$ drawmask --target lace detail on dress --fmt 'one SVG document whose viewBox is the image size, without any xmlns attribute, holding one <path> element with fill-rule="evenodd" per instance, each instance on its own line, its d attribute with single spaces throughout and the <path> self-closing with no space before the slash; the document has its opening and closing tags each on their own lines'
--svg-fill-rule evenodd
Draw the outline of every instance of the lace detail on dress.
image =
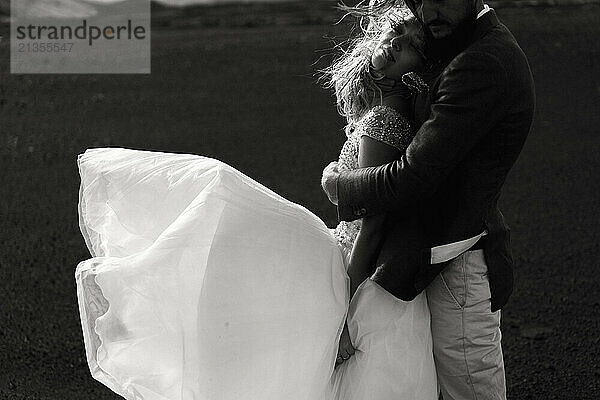
<svg viewBox="0 0 600 400">
<path fill-rule="evenodd" d="M 396 148 L 404 152 L 412 140 L 412 134 L 410 125 L 402 115 L 391 107 L 380 105 L 370 110 L 360 122 L 360 129 L 359 136 L 367 136 Z"/>
<path fill-rule="evenodd" d="M 358 167 L 358 161 L 359 139 L 356 135 L 356 127 L 351 127 L 348 129 L 347 140 L 343 145 L 339 156 L 338 163 L 338 169 L 343 172 L 359 168 Z"/>
<path fill-rule="evenodd" d="M 402 152 L 404 152 L 412 140 L 413 135 L 411 126 L 401 114 L 392 108 L 387 106 L 377 106 L 372 109 L 355 125 L 348 128 L 347 133 L 348 138 L 342 147 L 338 161 L 338 168 L 340 172 L 356 169 L 359 167 L 358 158 L 360 137 L 364 136 L 368 136 L 396 148 Z M 337 240 L 345 255 L 349 255 L 351 251 L 362 224 L 362 220 L 350 221 L 352 222 L 341 221 L 333 231 L 333 233 Z"/>
<path fill-rule="evenodd" d="M 358 137 L 357 132 L 358 126 L 354 125 L 347 128 L 347 139 L 342 147 L 338 161 L 338 168 L 340 172 L 353 170 L 358 168 L 359 135 Z M 360 220 L 350 221 L 352 222 L 341 221 L 333 231 L 334 236 L 337 238 L 339 244 L 343 251 L 345 256 L 349 255 L 352 249 L 355 240 L 359 232 L 362 221 Z"/>
</svg>

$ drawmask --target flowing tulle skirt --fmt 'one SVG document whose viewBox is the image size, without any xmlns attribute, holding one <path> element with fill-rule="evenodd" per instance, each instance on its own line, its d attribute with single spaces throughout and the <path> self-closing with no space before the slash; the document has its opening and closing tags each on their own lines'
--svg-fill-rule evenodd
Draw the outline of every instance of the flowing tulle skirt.
<svg viewBox="0 0 600 400">
<path fill-rule="evenodd" d="M 87 150 L 78 160 L 81 182 L 79 207 L 80 227 L 93 258 L 79 264 L 76 271 L 77 291 L 88 364 L 93 377 L 127 399 L 162 400 L 230 400 L 435 399 L 436 388 L 426 299 L 422 296 L 410 303 L 400 302 L 369 280 L 364 282 L 349 308 L 345 259 L 329 229 L 310 211 L 285 199 L 220 161 L 200 156 L 107 148 Z M 350 318 L 350 329 L 359 350 L 354 358 L 334 370 L 338 340 L 347 312 Z M 386 389 L 372 392 L 378 386 Z"/>
</svg>

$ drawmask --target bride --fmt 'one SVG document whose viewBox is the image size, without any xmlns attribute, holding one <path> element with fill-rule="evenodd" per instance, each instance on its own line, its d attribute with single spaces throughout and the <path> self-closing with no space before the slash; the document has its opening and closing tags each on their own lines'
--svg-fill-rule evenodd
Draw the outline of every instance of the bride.
<svg viewBox="0 0 600 400">
<path fill-rule="evenodd" d="M 77 158 L 81 179 L 79 207 L 80 228 L 93 258 L 79 264 L 75 273 L 87 359 L 93 377 L 127 399 L 161 400 L 190 399 L 223 400 L 255 399 L 260 400 L 437 400 L 437 387 L 426 298 L 422 293 L 409 303 L 395 298 L 367 277 L 374 271 L 378 245 L 384 237 L 383 220 L 374 219 L 340 224 L 332 232 L 310 211 L 285 199 L 222 162 L 207 157 L 112 148 L 89 149 Z M 385 18 L 372 17 L 368 28 L 327 71 L 338 98 L 338 107 L 348 121 L 347 137 L 337 165 L 340 169 L 382 164 L 402 154 L 415 133 L 401 113 L 409 99 L 401 95 L 380 101 L 375 80 L 383 76 L 404 82 L 404 92 L 426 90 L 426 86 L 413 71 L 423 64 L 418 27 L 401 9 L 392 9 Z"/>
</svg>

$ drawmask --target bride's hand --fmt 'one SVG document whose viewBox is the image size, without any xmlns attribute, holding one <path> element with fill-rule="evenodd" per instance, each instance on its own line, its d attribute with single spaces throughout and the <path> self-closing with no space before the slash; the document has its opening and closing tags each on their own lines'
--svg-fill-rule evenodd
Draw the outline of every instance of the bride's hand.
<svg viewBox="0 0 600 400">
<path fill-rule="evenodd" d="M 341 364 L 350 358 L 356 352 L 352 344 L 349 333 L 347 322 L 345 324 L 340 338 L 338 351 L 336 361 L 336 366 Z"/>
</svg>

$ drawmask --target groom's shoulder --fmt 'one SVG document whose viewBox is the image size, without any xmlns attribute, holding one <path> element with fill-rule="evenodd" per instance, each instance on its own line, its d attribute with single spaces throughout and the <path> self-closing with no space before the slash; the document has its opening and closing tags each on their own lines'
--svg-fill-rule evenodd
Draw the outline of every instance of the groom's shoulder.
<svg viewBox="0 0 600 400">
<path fill-rule="evenodd" d="M 529 66 L 525 54 L 519 45 L 515 37 L 505 25 L 498 23 L 485 34 L 476 40 L 464 50 L 463 55 L 469 59 L 476 58 L 481 59 L 496 60 L 502 68 L 508 71 L 511 75 L 520 70 L 529 72 Z"/>
<path fill-rule="evenodd" d="M 516 52 L 523 53 L 515 37 L 509 29 L 503 24 L 500 22 L 492 28 L 485 34 L 473 43 L 470 47 L 500 51 L 505 52 Z"/>
<path fill-rule="evenodd" d="M 451 61 L 441 76 L 460 71 L 471 77 L 479 76 L 481 79 L 494 81 L 497 85 L 508 84 L 518 76 L 517 80 L 527 80 L 531 73 L 526 57 L 513 35 L 504 24 L 499 23 L 479 38 L 473 42 Z"/>
</svg>

